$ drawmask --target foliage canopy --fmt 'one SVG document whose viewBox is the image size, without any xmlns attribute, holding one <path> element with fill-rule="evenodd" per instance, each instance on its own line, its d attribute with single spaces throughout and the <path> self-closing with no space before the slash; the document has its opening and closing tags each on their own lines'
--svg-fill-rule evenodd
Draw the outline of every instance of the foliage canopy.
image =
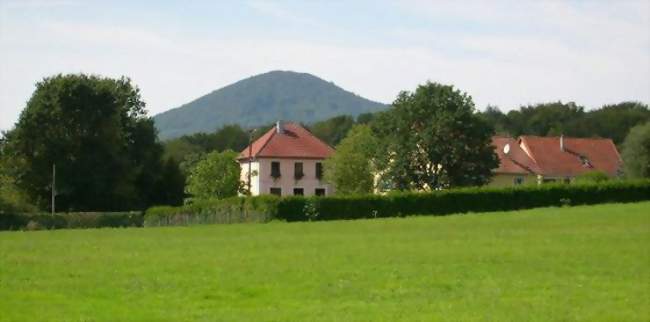
<svg viewBox="0 0 650 322">
<path fill-rule="evenodd" d="M 446 187 L 481 185 L 487 183 L 491 177 L 491 170 L 499 165 L 491 140 L 494 131 L 489 124 L 475 114 L 474 104 L 470 96 L 450 86 L 429 82 L 416 88 L 415 92 L 401 92 L 394 102 L 392 108 L 378 116 L 373 123 L 373 128 L 382 143 L 378 158 L 378 165 L 390 187 L 399 190 L 431 190 Z"/>
<path fill-rule="evenodd" d="M 155 193 L 162 182 L 162 148 L 158 141 L 152 120 L 146 116 L 145 107 L 138 88 L 132 85 L 128 78 L 112 79 L 80 74 L 76 75 L 58 75 L 44 79 L 36 85 L 36 89 L 20 116 L 15 128 L 6 134 L 6 142 L 3 153 L 17 185 L 24 192 L 42 209 L 49 209 L 53 165 L 56 165 L 57 209 L 79 211 L 136 209 L 167 202 Z"/>
<path fill-rule="evenodd" d="M 372 193 L 374 186 L 374 169 L 373 160 L 377 149 L 378 143 L 370 127 L 366 125 L 355 125 L 337 147 L 335 152 L 330 158 L 325 161 L 325 176 L 327 181 L 333 184 L 336 188 L 337 194 L 357 194 Z"/>
<path fill-rule="evenodd" d="M 205 158 L 197 163 L 192 169 L 189 176 L 186 189 L 189 194 L 196 198 L 202 199 L 209 198 L 214 198 L 221 199 L 234 196 L 242 190 L 243 186 L 240 177 L 240 166 L 236 158 L 238 154 L 230 149 L 222 152 L 215 151 L 207 154 Z"/>
<path fill-rule="evenodd" d="M 627 177 L 634 178 L 650 178 L 650 122 L 637 126 L 631 129 L 623 144 L 622 156 L 624 163 L 624 172 Z"/>
</svg>

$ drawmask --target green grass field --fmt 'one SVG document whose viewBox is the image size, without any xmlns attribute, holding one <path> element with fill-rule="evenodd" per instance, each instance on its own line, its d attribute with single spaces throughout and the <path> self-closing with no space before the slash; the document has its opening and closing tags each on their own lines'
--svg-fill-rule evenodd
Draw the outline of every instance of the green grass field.
<svg viewBox="0 0 650 322">
<path fill-rule="evenodd" d="M 25 232 L 0 232 L 0 321 L 650 321 L 650 201 L 645 203 L 538 209 L 517 212 L 330 222 L 250 224 L 136 229 L 110 229 Z"/>
</svg>

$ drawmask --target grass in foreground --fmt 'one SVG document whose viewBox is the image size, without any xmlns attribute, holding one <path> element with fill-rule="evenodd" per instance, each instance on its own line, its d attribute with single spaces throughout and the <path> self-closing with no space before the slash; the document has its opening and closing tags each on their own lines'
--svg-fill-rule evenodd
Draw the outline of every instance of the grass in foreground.
<svg viewBox="0 0 650 322">
<path fill-rule="evenodd" d="M 303 223 L 282 223 L 135 229 L 70 230 L 31 232 L 0 232 L 0 321 L 439 321 L 649 321 L 650 314 L 650 202 L 566 208 L 548 208 L 514 212 L 397 219 Z"/>
</svg>

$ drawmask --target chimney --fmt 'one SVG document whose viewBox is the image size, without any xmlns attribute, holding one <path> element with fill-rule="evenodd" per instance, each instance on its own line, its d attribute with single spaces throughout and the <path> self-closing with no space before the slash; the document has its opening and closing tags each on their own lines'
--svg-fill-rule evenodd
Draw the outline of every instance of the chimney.
<svg viewBox="0 0 650 322">
<path fill-rule="evenodd" d="M 280 134 L 283 133 L 282 120 L 281 122 L 280 120 L 276 122 L 276 133 Z"/>
<path fill-rule="evenodd" d="M 560 137 L 560 149 L 563 153 L 565 151 L 564 140 L 564 138 L 562 134 Z"/>
</svg>

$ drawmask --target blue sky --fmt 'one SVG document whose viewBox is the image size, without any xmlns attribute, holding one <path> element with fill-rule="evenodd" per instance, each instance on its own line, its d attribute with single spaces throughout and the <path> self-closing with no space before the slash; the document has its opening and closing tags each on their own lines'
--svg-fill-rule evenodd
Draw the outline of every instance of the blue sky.
<svg viewBox="0 0 650 322">
<path fill-rule="evenodd" d="M 650 1 L 530 1 L 205 1 L 146 1 L 0 0 L 0 129 L 10 129 L 32 93 L 37 81 L 51 74 L 83 72 L 115 77 L 127 75 L 138 85 L 151 115 L 180 105 L 216 89 L 246 77 L 272 70 L 291 70 L 311 73 L 370 99 L 390 103 L 401 90 L 411 90 L 428 80 L 454 85 L 472 95 L 479 110 L 492 103 L 507 111 L 524 104 L 559 100 L 576 102 L 590 108 L 626 100 L 650 101 Z"/>
</svg>

